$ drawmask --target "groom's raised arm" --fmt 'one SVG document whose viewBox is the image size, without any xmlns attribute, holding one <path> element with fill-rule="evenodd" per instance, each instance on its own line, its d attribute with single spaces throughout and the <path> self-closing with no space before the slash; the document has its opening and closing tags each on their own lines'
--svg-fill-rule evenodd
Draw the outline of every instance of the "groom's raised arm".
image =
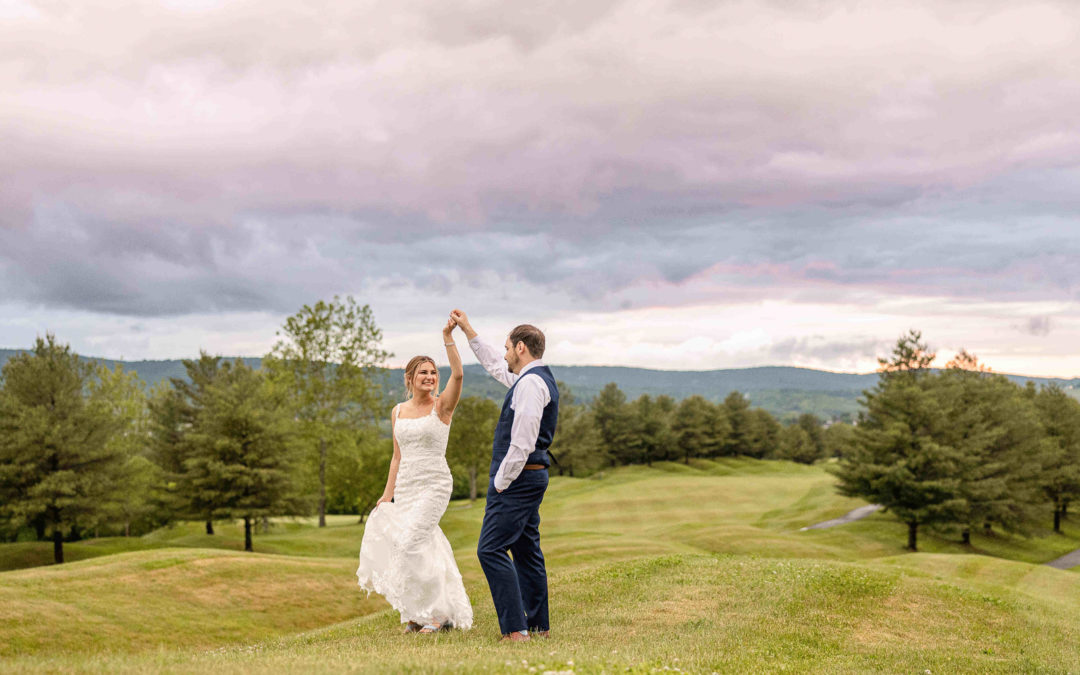
<svg viewBox="0 0 1080 675">
<path fill-rule="evenodd" d="M 509 371 L 508 365 L 497 349 L 480 338 L 469 322 L 467 315 L 460 310 L 455 309 L 451 313 L 451 317 L 464 332 L 468 340 L 469 346 L 480 363 L 493 378 L 508 387 L 513 385 L 518 376 Z"/>
</svg>

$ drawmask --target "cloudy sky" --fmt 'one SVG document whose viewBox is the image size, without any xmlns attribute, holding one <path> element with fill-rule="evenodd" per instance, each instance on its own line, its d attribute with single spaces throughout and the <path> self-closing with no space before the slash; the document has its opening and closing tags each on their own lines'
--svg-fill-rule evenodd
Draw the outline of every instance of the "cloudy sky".
<svg viewBox="0 0 1080 675">
<path fill-rule="evenodd" d="M 0 0 L 0 347 L 24 347 L 48 330 L 84 354 L 130 359 L 189 357 L 201 349 L 227 354 L 264 354 L 285 316 L 320 298 L 349 294 L 371 306 L 396 364 L 419 352 L 440 353 L 439 327 L 452 306 L 470 311 L 479 330 L 498 342 L 515 323 L 533 322 L 548 332 L 548 362 L 695 369 L 783 364 L 865 372 L 907 328 L 920 328 L 944 358 L 963 346 L 1000 371 L 1080 377 L 1080 4 L 1071 0 L 838 0 L 672 1 L 559 0 L 537 3 L 416 1 Z"/>
</svg>

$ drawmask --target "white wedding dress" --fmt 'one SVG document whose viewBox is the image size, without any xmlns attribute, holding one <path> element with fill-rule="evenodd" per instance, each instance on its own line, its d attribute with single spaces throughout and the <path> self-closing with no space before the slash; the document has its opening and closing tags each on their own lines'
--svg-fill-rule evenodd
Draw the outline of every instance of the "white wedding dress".
<svg viewBox="0 0 1080 675">
<path fill-rule="evenodd" d="M 358 583 L 364 590 L 381 594 L 400 614 L 402 624 L 411 621 L 421 624 L 451 624 L 458 629 L 468 629 L 472 625 L 473 613 L 449 542 L 439 527 L 439 522 L 449 502 L 453 481 L 445 456 L 450 427 L 441 421 L 434 405 L 431 414 L 420 418 L 396 418 L 394 433 L 401 455 L 394 492 L 394 501 L 380 504 L 369 517 L 363 536 L 357 573 Z"/>
</svg>

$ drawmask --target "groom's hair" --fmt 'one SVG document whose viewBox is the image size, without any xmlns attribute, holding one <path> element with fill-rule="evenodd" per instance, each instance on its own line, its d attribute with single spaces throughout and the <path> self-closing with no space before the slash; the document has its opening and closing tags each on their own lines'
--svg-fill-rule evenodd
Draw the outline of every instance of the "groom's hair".
<svg viewBox="0 0 1080 675">
<path fill-rule="evenodd" d="M 542 357 L 545 350 L 545 337 L 542 331 L 534 326 L 527 324 L 523 324 L 514 328 L 510 333 L 509 337 L 511 346 L 515 346 L 519 342 L 523 342 L 530 353 L 533 357 L 538 359 Z"/>
</svg>

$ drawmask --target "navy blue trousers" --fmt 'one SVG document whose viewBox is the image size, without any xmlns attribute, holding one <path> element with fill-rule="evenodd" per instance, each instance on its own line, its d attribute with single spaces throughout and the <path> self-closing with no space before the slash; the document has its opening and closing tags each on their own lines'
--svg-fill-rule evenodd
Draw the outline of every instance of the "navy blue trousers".
<svg viewBox="0 0 1080 675">
<path fill-rule="evenodd" d="M 523 470 L 503 493 L 496 492 L 492 479 L 489 483 L 485 513 L 477 549 L 477 555 L 487 579 L 498 617 L 502 635 L 528 629 L 549 630 L 547 577 L 543 555 L 540 548 L 539 527 L 540 522 L 539 509 L 549 481 L 548 470 Z"/>
</svg>

